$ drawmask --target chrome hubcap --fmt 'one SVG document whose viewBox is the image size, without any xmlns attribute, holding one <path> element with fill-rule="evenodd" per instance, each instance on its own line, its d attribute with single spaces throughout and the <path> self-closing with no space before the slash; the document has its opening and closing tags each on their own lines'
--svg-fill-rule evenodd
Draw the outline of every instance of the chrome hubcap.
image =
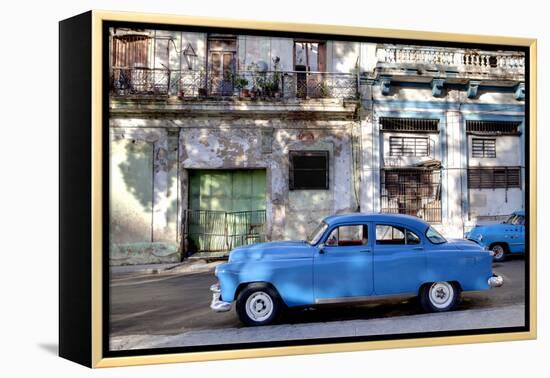
<svg viewBox="0 0 550 378">
<path fill-rule="evenodd" d="M 262 321 L 269 318 L 273 311 L 273 300 L 266 292 L 258 291 L 249 296 L 245 304 L 247 316 L 251 319 L 255 321 Z"/>
<path fill-rule="evenodd" d="M 503 257 L 504 253 L 504 251 L 503 247 L 499 245 L 495 245 L 492 250 L 493 250 L 494 255 L 493 255 L 495 259 L 499 259 Z"/>
<path fill-rule="evenodd" d="M 430 288 L 429 293 L 429 297 L 432 304 L 437 308 L 444 308 L 448 306 L 452 302 L 454 294 L 454 290 L 451 284 L 444 282 L 435 282 Z"/>
</svg>

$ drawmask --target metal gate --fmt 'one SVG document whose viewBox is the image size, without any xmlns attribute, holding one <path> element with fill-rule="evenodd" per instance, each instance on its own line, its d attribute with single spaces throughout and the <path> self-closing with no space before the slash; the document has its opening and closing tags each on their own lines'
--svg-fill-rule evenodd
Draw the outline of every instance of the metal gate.
<svg viewBox="0 0 550 378">
<path fill-rule="evenodd" d="M 264 210 L 230 212 L 209 210 L 196 210 L 186 209 L 183 214 L 184 240 L 188 240 L 187 253 L 189 255 L 196 252 L 226 252 L 238 246 L 244 245 L 248 245 L 265 241 L 266 237 L 265 227 L 266 221 L 266 211 Z"/>
</svg>

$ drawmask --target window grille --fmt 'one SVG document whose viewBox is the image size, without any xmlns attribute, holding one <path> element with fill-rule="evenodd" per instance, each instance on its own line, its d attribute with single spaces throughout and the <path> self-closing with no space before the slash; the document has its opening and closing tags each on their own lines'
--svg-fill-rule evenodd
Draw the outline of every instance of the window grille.
<svg viewBox="0 0 550 378">
<path fill-rule="evenodd" d="M 496 158 L 496 139 L 488 139 L 472 138 L 472 157 L 479 158 Z"/>
<path fill-rule="evenodd" d="M 467 133 L 481 135 L 518 135 L 520 122 L 514 121 L 490 121 L 466 120 L 466 129 Z"/>
<path fill-rule="evenodd" d="M 380 119 L 381 131 L 395 131 L 427 133 L 438 133 L 438 126 L 439 120 L 437 119 L 406 118 L 382 117 Z"/>
<path fill-rule="evenodd" d="M 413 215 L 421 218 L 429 222 L 437 223 L 441 223 L 441 171 L 439 170 L 420 168 L 393 168 L 381 170 L 381 211 L 385 213 L 395 213 Z"/>
<path fill-rule="evenodd" d="M 468 185 L 469 189 L 478 189 L 521 188 L 521 171 L 520 167 L 484 167 L 480 168 L 468 168 Z"/>
<path fill-rule="evenodd" d="M 390 137 L 390 156 L 408 156 L 421 157 L 430 155 L 430 147 L 428 138 L 418 137 Z"/>
<path fill-rule="evenodd" d="M 289 190 L 312 189 L 318 189 L 327 190 L 329 187 L 329 151 L 289 151 Z"/>
</svg>

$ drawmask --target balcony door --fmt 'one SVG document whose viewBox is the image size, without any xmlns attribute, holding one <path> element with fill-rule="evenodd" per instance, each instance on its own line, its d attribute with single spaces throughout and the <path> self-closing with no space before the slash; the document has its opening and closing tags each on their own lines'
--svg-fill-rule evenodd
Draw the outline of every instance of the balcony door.
<svg viewBox="0 0 550 378">
<path fill-rule="evenodd" d="M 149 90 L 148 81 L 149 51 L 151 40 L 149 36 L 141 34 L 121 34 L 113 37 L 111 56 L 112 61 L 111 76 L 112 86 L 117 92 L 124 93 L 128 92 L 133 93 L 147 92 Z"/>
<path fill-rule="evenodd" d="M 294 69 L 296 72 L 296 89 L 297 97 L 305 98 L 310 97 L 323 97 L 324 93 L 323 80 L 323 74 L 326 70 L 326 43 L 321 41 L 300 41 L 298 40 L 294 42 Z"/>
<path fill-rule="evenodd" d="M 113 36 L 112 59 L 112 66 L 116 68 L 126 69 L 139 68 L 147 68 L 149 64 L 149 51 L 150 37 L 145 35 L 137 34 L 124 34 L 124 35 Z"/>
<path fill-rule="evenodd" d="M 208 39 L 209 51 L 208 57 L 209 67 L 209 90 L 210 94 L 215 95 L 228 96 L 233 94 L 233 77 L 235 72 L 236 62 L 236 37 L 219 37 L 213 36 Z"/>
</svg>

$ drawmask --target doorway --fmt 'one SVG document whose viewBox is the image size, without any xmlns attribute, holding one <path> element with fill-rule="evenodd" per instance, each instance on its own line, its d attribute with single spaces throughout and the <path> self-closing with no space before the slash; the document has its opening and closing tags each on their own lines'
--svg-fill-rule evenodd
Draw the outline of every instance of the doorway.
<svg viewBox="0 0 550 378">
<path fill-rule="evenodd" d="M 313 98 L 322 97 L 323 93 L 323 75 L 326 70 L 326 43 L 321 41 L 302 41 L 296 40 L 294 43 L 294 69 L 296 72 L 296 89 L 297 97 L 304 98 Z"/>
<path fill-rule="evenodd" d="M 226 252 L 237 246 L 257 243 L 265 240 L 266 207 L 266 169 L 251 169 L 249 170 L 189 170 L 189 208 L 184 212 L 186 233 L 196 252 Z"/>
<path fill-rule="evenodd" d="M 233 94 L 233 80 L 236 68 L 236 63 L 237 41 L 235 36 L 209 36 L 208 41 L 209 89 L 210 95 L 225 96 L 229 96 Z"/>
</svg>

